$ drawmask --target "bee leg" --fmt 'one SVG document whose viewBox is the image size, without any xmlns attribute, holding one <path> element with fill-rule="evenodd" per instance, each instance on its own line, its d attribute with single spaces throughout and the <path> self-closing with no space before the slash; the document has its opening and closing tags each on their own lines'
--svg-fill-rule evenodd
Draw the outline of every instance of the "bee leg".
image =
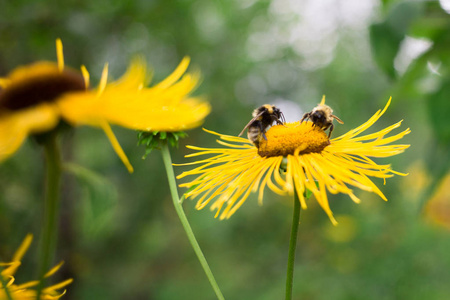
<svg viewBox="0 0 450 300">
<path fill-rule="evenodd" d="M 300 121 L 301 124 L 305 119 L 307 120 L 310 116 L 310 113 L 305 113 Z"/>
<path fill-rule="evenodd" d="M 330 126 L 329 135 L 328 133 L 328 137 L 329 139 L 333 130 L 334 126 L 332 123 Z"/>
<path fill-rule="evenodd" d="M 285 128 L 286 126 L 283 122 L 278 119 L 276 121 L 277 125 L 283 125 Z"/>
<path fill-rule="evenodd" d="M 264 131 L 262 133 L 263 138 L 267 141 L 267 138 Z"/>
<path fill-rule="evenodd" d="M 265 133 L 265 128 L 263 128 L 263 126 L 261 122 L 259 122 L 259 127 L 262 135 L 265 140 L 267 141 L 267 139 Z"/>
</svg>

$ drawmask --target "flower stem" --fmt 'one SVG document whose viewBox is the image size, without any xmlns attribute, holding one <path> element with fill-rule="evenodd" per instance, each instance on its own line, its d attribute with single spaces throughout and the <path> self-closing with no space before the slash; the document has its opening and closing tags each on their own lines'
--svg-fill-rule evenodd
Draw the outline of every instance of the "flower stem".
<svg viewBox="0 0 450 300">
<path fill-rule="evenodd" d="M 48 133 L 43 139 L 43 143 L 47 167 L 46 178 L 46 183 L 44 217 L 44 221 L 42 235 L 38 275 L 40 282 L 37 288 L 37 295 L 36 299 L 40 299 L 42 289 L 44 285 L 44 276 L 49 269 L 55 252 L 56 246 L 57 228 L 60 193 L 61 169 L 61 154 L 57 139 L 57 132 L 53 131 Z"/>
<path fill-rule="evenodd" d="M 293 282 L 295 255 L 297 241 L 299 225 L 300 217 L 300 204 L 298 196 L 296 192 L 295 193 L 294 199 L 293 218 L 292 223 L 290 240 L 289 247 L 288 261 L 287 270 L 286 285 L 286 289 L 285 300 L 291 300 L 292 298 Z"/>
<path fill-rule="evenodd" d="M 171 158 L 169 149 L 167 143 L 164 143 L 161 147 L 162 154 L 164 163 L 166 170 L 170 188 L 171 194 L 176 211 L 185 231 L 190 242 L 201 264 L 218 299 L 225 299 L 220 290 L 209 266 L 196 239 L 188 221 L 185 214 L 178 194 L 176 182 L 173 170 Z"/>
</svg>

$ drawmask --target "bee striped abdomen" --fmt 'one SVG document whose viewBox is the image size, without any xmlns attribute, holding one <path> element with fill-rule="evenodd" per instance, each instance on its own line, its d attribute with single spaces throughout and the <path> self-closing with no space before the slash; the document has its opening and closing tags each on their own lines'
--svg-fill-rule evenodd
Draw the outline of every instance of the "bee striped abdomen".
<svg viewBox="0 0 450 300">
<path fill-rule="evenodd" d="M 260 126 L 254 126 L 248 128 L 247 136 L 250 141 L 257 147 L 259 147 L 260 141 L 262 137 L 261 131 L 259 127 Z"/>
</svg>

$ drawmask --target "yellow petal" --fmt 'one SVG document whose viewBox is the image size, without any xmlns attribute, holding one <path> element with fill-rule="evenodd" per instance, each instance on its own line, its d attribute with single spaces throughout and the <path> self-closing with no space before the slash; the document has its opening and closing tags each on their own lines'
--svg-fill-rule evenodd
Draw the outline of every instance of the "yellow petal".
<svg viewBox="0 0 450 300">
<path fill-rule="evenodd" d="M 168 82 L 172 83 L 174 78 L 178 78 L 180 69 L 185 71 L 185 67 L 178 69 L 170 76 L 170 80 L 161 85 L 154 87 L 142 87 L 145 79 L 145 67 L 135 60 L 127 72 L 119 81 L 108 84 L 103 88 L 103 82 L 98 93 L 92 91 L 68 93 L 58 101 L 62 116 L 73 125 L 84 125 L 99 126 L 104 120 L 111 124 L 119 125 L 130 129 L 148 131 L 177 131 L 190 129 L 199 126 L 210 111 L 210 105 L 202 99 L 188 96 L 198 83 L 198 76 L 189 76 L 177 83 L 167 87 Z"/>
<path fill-rule="evenodd" d="M 61 262 L 48 271 L 44 276 L 45 277 L 49 277 L 51 276 L 59 270 L 59 269 L 64 263 L 62 260 Z"/>
<path fill-rule="evenodd" d="M 58 69 L 61 73 L 64 69 L 64 60 L 63 49 L 63 45 L 61 39 L 58 38 L 56 41 L 57 57 L 58 67 Z"/>
<path fill-rule="evenodd" d="M 127 168 L 130 173 L 133 173 L 134 170 L 125 153 L 121 147 L 110 126 L 107 122 L 103 122 L 101 125 L 103 129 L 111 143 L 114 149 L 119 157 Z"/>
<path fill-rule="evenodd" d="M 58 124 L 59 118 L 59 114 L 57 108 L 53 105 L 46 103 L 27 109 L 17 111 L 5 112 L 0 112 L 0 162 L 2 161 L 17 151 L 29 134 L 45 132 L 53 128 Z"/>
<path fill-rule="evenodd" d="M 15 253 L 13 257 L 13 261 L 18 261 L 22 260 L 23 257 L 31 244 L 33 237 L 33 235 L 31 234 L 27 234 L 27 235 L 18 249 Z"/>
<path fill-rule="evenodd" d="M 197 165 L 194 169 L 182 173 L 178 179 L 191 175 L 197 175 L 193 181 L 178 185 L 190 189 L 185 196 L 191 198 L 199 198 L 196 208 L 201 209 L 212 201 L 211 210 L 216 210 L 215 217 L 230 218 L 246 200 L 251 192 L 258 193 L 258 200 L 261 204 L 265 187 L 280 195 L 297 193 L 302 209 L 307 208 L 304 192 L 310 190 L 333 224 L 337 225 L 328 200 L 327 191 L 333 194 L 341 193 L 346 194 L 355 202 L 359 203 L 360 199 L 354 195 L 352 187 L 375 193 L 385 200 L 385 196 L 369 177 L 387 178 L 397 175 L 406 175 L 392 170 L 389 164 L 378 165 L 368 157 L 384 157 L 397 155 L 410 145 L 389 145 L 410 133 L 409 129 L 389 137 L 384 136 L 400 126 L 400 122 L 375 133 L 357 137 L 376 122 L 390 104 L 389 100 L 384 109 L 379 111 L 362 125 L 331 141 L 320 143 L 321 147 L 314 146 L 319 139 L 312 136 L 312 127 L 305 122 L 301 124 L 286 123 L 282 126 L 273 126 L 266 133 L 268 142 L 260 144 L 260 149 L 250 145 L 247 140 L 206 130 L 205 131 L 219 137 L 218 143 L 223 148 L 208 148 L 193 146 L 186 147 L 195 151 L 185 157 L 194 157 L 206 155 L 213 155 L 208 158 L 180 165 Z M 280 171 L 284 155 L 288 155 L 285 173 Z M 322 129 L 316 128 L 316 134 L 326 136 Z M 261 156 L 261 148 L 273 155 Z M 310 130 L 306 134 L 302 134 L 301 128 Z M 291 150 L 285 154 L 286 148 Z M 269 143 L 272 148 L 268 148 Z"/>
<path fill-rule="evenodd" d="M 190 62 L 190 58 L 185 56 L 174 72 L 165 79 L 155 86 L 155 87 L 163 89 L 168 87 L 170 86 L 180 78 L 185 72 Z"/>
</svg>

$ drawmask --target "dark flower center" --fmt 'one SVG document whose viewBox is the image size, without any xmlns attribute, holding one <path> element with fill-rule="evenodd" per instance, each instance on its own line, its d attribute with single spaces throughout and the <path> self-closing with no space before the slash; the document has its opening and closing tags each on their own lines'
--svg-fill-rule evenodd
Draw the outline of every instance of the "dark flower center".
<svg viewBox="0 0 450 300">
<path fill-rule="evenodd" d="M 45 102 L 52 102 L 64 93 L 71 91 L 76 91 L 85 90 L 85 84 L 82 75 L 70 70 L 65 70 L 62 72 L 53 72 L 39 76 L 31 76 L 18 82 L 14 82 L 2 90 L 0 88 L 0 109 L 14 110 L 18 110 L 33 106 Z"/>
</svg>

